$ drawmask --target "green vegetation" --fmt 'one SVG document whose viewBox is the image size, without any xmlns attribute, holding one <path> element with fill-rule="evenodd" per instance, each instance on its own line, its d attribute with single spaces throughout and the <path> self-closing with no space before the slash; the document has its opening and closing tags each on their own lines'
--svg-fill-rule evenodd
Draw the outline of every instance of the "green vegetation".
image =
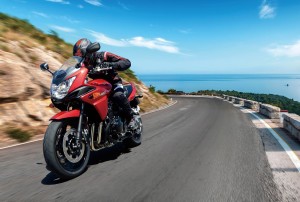
<svg viewBox="0 0 300 202">
<path fill-rule="evenodd" d="M 169 89 L 167 93 L 170 94 L 176 94 L 178 92 L 174 89 Z"/>
<path fill-rule="evenodd" d="M 20 58 L 24 59 L 24 57 L 21 53 L 17 52 L 14 54 L 16 55 Z"/>
<path fill-rule="evenodd" d="M 35 41 L 43 45 L 49 50 L 51 50 L 58 53 L 64 57 L 64 58 L 68 58 L 72 53 L 72 44 L 67 43 L 62 39 L 58 36 L 57 32 L 50 30 L 50 33 L 48 34 L 43 33 L 43 32 L 35 27 L 31 24 L 30 24 L 28 20 L 23 20 L 13 17 L 10 16 L 0 12 L 0 31 L 1 29 L 0 35 L 6 38 L 16 40 L 20 40 L 17 38 L 15 38 L 18 33 L 20 33 L 20 37 L 26 36 Z M 10 32 L 14 34 L 7 34 L 6 32 Z M 5 30 L 5 35 L 4 36 L 4 32 Z"/>
<path fill-rule="evenodd" d="M 16 139 L 20 142 L 24 142 L 29 140 L 31 137 L 30 133 L 26 131 L 16 128 L 9 128 L 11 129 L 7 129 L 6 132 L 10 137 Z"/>
<path fill-rule="evenodd" d="M 222 96 L 223 94 L 236 97 L 252 100 L 279 107 L 283 110 L 288 110 L 290 113 L 294 113 L 300 115 L 300 102 L 296 101 L 295 101 L 284 96 L 277 95 L 271 94 L 267 94 L 247 93 L 235 91 L 231 91 L 211 90 L 201 90 L 201 91 L 190 93 L 188 94 L 195 95 L 207 95 Z M 166 94 L 181 94 L 179 93 L 175 93 L 179 91 L 175 91 L 174 93 L 174 89 L 170 89 Z"/>
<path fill-rule="evenodd" d="M 0 44 L 0 49 L 6 52 L 9 52 L 10 50 L 7 46 Z"/>
<path fill-rule="evenodd" d="M 133 82 L 140 83 L 140 82 L 137 78 L 133 71 L 130 69 L 128 69 L 122 72 L 119 72 L 121 78 L 122 78 L 127 81 L 129 81 L 129 80 Z"/>
<path fill-rule="evenodd" d="M 33 63 L 37 62 L 38 58 L 34 55 L 29 55 L 29 57 Z"/>
<path fill-rule="evenodd" d="M 155 93 L 156 91 L 155 92 L 155 87 L 151 85 L 149 86 L 149 90 L 151 93 Z"/>
</svg>

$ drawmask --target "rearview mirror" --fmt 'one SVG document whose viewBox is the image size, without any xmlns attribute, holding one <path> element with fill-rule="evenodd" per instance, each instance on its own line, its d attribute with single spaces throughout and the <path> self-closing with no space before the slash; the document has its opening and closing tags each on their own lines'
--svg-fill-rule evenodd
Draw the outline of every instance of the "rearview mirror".
<svg viewBox="0 0 300 202">
<path fill-rule="evenodd" d="M 40 65 L 40 69 L 43 71 L 47 71 L 53 75 L 53 72 L 49 70 L 49 67 L 47 63 L 43 63 Z"/>
<path fill-rule="evenodd" d="M 97 42 L 93 42 L 95 43 L 91 43 L 86 49 L 87 53 L 93 53 L 101 49 L 99 48 L 101 47 L 99 43 Z"/>
<path fill-rule="evenodd" d="M 47 63 L 43 63 L 40 65 L 40 69 L 43 71 L 48 71 L 49 69 L 49 67 Z"/>
</svg>

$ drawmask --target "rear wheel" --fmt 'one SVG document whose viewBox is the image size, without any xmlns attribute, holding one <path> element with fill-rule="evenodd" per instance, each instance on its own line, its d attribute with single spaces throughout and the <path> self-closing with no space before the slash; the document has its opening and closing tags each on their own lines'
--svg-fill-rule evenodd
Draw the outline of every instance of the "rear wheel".
<svg viewBox="0 0 300 202">
<path fill-rule="evenodd" d="M 135 147 L 141 144 L 142 139 L 143 127 L 142 120 L 140 116 L 141 115 L 136 115 L 135 120 L 136 118 L 137 129 L 135 129 L 133 134 L 132 137 L 128 138 L 124 140 L 125 145 L 130 148 L 133 147 Z"/>
<path fill-rule="evenodd" d="M 49 169 L 57 174 L 62 178 L 67 179 L 73 178 L 78 176 L 84 172 L 87 166 L 89 160 L 90 154 L 90 149 L 89 145 L 86 140 L 82 140 L 78 148 L 76 145 L 76 137 L 78 124 L 78 120 L 74 119 L 63 119 L 65 120 L 51 122 L 46 131 L 43 143 L 43 151 L 45 160 Z"/>
</svg>

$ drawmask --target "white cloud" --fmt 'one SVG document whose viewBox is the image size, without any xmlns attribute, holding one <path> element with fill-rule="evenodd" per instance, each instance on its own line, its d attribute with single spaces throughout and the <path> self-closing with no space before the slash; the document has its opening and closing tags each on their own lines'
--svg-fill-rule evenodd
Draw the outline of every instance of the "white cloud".
<svg viewBox="0 0 300 202">
<path fill-rule="evenodd" d="M 113 46 L 121 47 L 128 46 L 128 43 L 124 40 L 123 39 L 119 40 L 114 39 L 107 36 L 102 33 L 95 32 L 90 30 L 87 31 L 91 34 L 91 35 L 95 37 L 96 41 L 98 41 L 105 44 Z"/>
<path fill-rule="evenodd" d="M 162 38 L 148 39 L 138 36 L 139 37 L 134 37 L 128 41 L 131 45 L 141 47 L 145 47 L 150 49 L 154 49 L 170 53 L 179 53 L 179 49 L 175 46 L 174 47 L 174 42 L 168 41 Z"/>
<path fill-rule="evenodd" d="M 175 46 L 175 43 L 162 38 L 160 38 L 148 39 L 140 36 L 129 38 L 131 39 L 119 39 L 121 40 L 111 38 L 107 36 L 102 33 L 100 33 L 90 30 L 88 30 L 89 34 L 96 38 L 95 39 L 101 43 L 102 43 L 113 46 L 122 47 L 130 46 L 143 47 L 150 49 L 153 49 L 161 51 L 170 53 L 179 54 L 180 52 L 179 48 Z"/>
<path fill-rule="evenodd" d="M 97 6 L 102 6 L 103 4 L 98 0 L 83 0 L 86 2 L 92 5 Z"/>
<path fill-rule="evenodd" d="M 276 8 L 272 6 L 271 6 L 270 2 L 266 1 L 268 0 L 263 0 L 263 2 L 260 8 L 259 16 L 261 19 L 265 19 L 274 18 L 276 14 Z"/>
<path fill-rule="evenodd" d="M 64 32 L 70 33 L 71 32 L 75 32 L 75 30 L 70 28 L 64 27 L 54 25 L 50 26 L 54 29 Z"/>
<path fill-rule="evenodd" d="M 47 1 L 57 3 L 66 4 L 70 4 L 70 2 L 62 0 L 45 0 Z"/>
<path fill-rule="evenodd" d="M 82 8 L 80 9 L 84 8 L 83 5 L 78 5 L 78 8 Z"/>
<path fill-rule="evenodd" d="M 266 49 L 271 55 L 278 57 L 278 56 L 295 57 L 300 57 L 300 39 L 293 44 L 285 45 L 279 45 L 271 47 Z"/>
<path fill-rule="evenodd" d="M 32 12 L 33 14 L 46 18 L 50 17 L 44 13 L 33 11 Z"/>
</svg>

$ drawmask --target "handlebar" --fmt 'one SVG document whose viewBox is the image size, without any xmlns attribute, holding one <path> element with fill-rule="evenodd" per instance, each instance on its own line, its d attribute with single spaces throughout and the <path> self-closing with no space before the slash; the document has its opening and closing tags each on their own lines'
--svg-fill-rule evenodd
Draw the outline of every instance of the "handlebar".
<svg viewBox="0 0 300 202">
<path fill-rule="evenodd" d="M 99 66 L 95 67 L 94 69 L 99 72 L 102 71 L 111 70 L 112 68 L 113 67 L 102 68 Z"/>
<path fill-rule="evenodd" d="M 102 66 L 101 63 L 97 63 L 99 64 L 95 67 L 91 69 L 88 70 L 95 70 L 99 72 L 102 71 L 110 70 L 114 68 L 111 67 L 103 68 L 100 67 Z M 82 57 L 82 59 L 76 66 L 76 68 L 80 68 L 82 65 L 85 59 L 85 57 Z"/>
</svg>

